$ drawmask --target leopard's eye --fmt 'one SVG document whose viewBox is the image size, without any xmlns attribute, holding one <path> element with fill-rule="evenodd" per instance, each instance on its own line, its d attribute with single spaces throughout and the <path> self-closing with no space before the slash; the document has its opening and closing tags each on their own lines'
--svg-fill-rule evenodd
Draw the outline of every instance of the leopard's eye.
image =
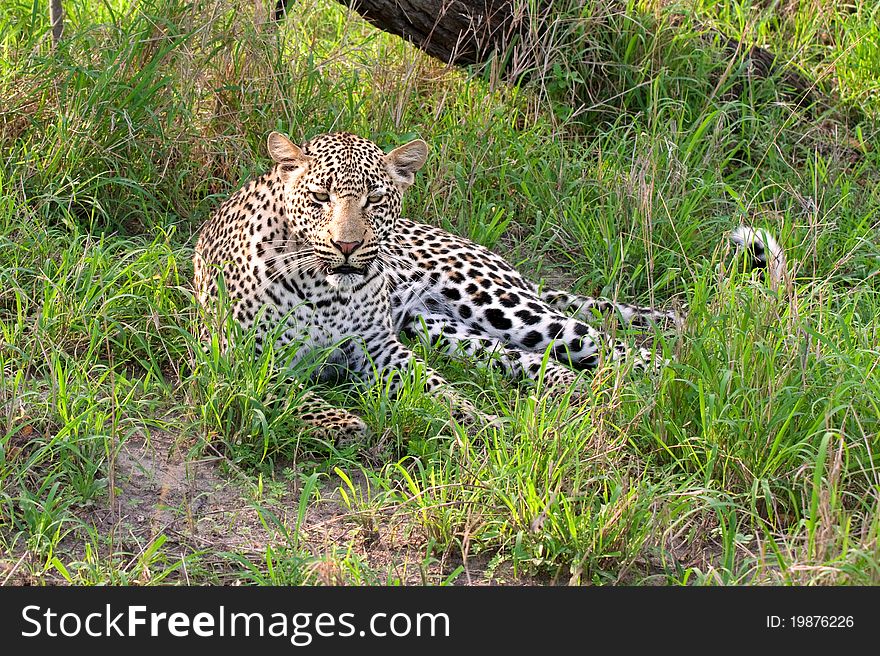
<svg viewBox="0 0 880 656">
<path fill-rule="evenodd" d="M 368 204 L 376 204 L 380 202 L 384 197 L 384 195 L 380 193 L 375 193 L 368 196 L 367 200 Z"/>
<path fill-rule="evenodd" d="M 312 191 L 312 195 L 315 200 L 320 203 L 324 203 L 328 202 L 330 198 L 328 193 L 324 192 Z"/>
</svg>

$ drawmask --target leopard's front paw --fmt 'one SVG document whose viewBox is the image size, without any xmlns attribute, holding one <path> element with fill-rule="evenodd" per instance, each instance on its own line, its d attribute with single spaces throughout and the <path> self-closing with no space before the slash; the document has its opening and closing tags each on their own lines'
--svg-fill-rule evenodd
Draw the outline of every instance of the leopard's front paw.
<svg viewBox="0 0 880 656">
<path fill-rule="evenodd" d="M 359 417 L 350 413 L 339 411 L 330 416 L 307 418 L 308 423 L 312 425 L 312 434 L 321 439 L 326 440 L 341 448 L 355 444 L 361 444 L 367 441 L 372 434 L 366 423 Z"/>
<path fill-rule="evenodd" d="M 342 425 L 335 427 L 335 442 L 336 446 L 341 448 L 356 444 L 363 444 L 371 437 L 372 432 L 365 422 L 359 417 L 353 415 Z"/>
<path fill-rule="evenodd" d="M 503 421 L 497 415 L 486 413 L 480 410 L 468 401 L 459 397 L 455 405 L 450 408 L 452 418 L 459 424 L 466 427 L 482 428 L 483 427 L 501 427 Z"/>
<path fill-rule="evenodd" d="M 665 320 L 662 327 L 673 330 L 682 331 L 684 330 L 686 323 L 686 316 L 683 312 L 679 312 L 675 310 L 667 310 L 665 313 Z"/>
<path fill-rule="evenodd" d="M 476 411 L 471 413 L 465 412 L 457 412 L 453 411 L 452 417 L 457 424 L 466 428 L 477 430 L 484 428 L 501 428 L 504 423 L 503 419 L 497 415 Z"/>
<path fill-rule="evenodd" d="M 658 372 L 671 364 L 671 360 L 663 357 L 662 353 L 653 351 L 640 346 L 634 365 L 637 369 L 649 372 Z"/>
</svg>

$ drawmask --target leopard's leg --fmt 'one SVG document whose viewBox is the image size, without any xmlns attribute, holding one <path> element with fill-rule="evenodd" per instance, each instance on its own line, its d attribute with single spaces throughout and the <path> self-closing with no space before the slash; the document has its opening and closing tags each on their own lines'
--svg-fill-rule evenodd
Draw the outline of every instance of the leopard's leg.
<svg viewBox="0 0 880 656">
<path fill-rule="evenodd" d="M 548 289 L 540 292 L 541 299 L 551 307 L 560 312 L 577 317 L 586 321 L 594 321 L 594 310 L 601 315 L 617 315 L 627 325 L 638 327 L 650 327 L 655 325 L 665 328 L 680 327 L 683 323 L 683 317 L 674 310 L 664 310 L 624 303 L 615 302 L 607 299 L 583 296 L 556 289 Z"/>
<path fill-rule="evenodd" d="M 415 371 L 412 365 L 418 360 L 417 356 L 409 349 L 392 332 L 383 332 L 364 337 L 365 357 L 360 358 L 356 357 L 349 359 L 352 366 L 368 385 L 382 379 L 391 395 L 397 394 L 403 384 L 403 376 L 408 375 L 413 376 Z M 480 423 L 487 424 L 495 422 L 496 418 L 477 409 L 470 401 L 459 394 L 445 379 L 430 368 L 425 365 L 425 391 L 448 402 L 453 417 L 463 423 Z"/>
<path fill-rule="evenodd" d="M 429 348 L 438 348 L 450 356 L 465 356 L 475 358 L 480 365 L 496 366 L 509 378 L 515 380 L 526 378 L 534 381 L 538 380 L 543 369 L 543 380 L 545 388 L 555 393 L 571 390 L 578 380 L 577 374 L 551 358 L 545 363 L 544 354 L 510 347 L 498 339 L 480 334 L 477 330 L 441 314 L 414 315 L 404 330 L 408 337 L 418 339 Z"/>
<path fill-rule="evenodd" d="M 310 432 L 317 437 L 332 441 L 339 446 L 343 446 L 364 441 L 370 434 L 368 427 L 360 417 L 344 409 L 336 407 L 312 391 L 303 391 L 300 400 L 299 411 L 299 418 L 311 428 Z M 302 390 L 301 385 L 297 384 L 298 389 Z"/>
<path fill-rule="evenodd" d="M 498 290 L 495 294 L 496 301 L 477 308 L 466 307 L 468 316 L 467 325 L 477 331 L 473 334 L 494 337 L 515 348 L 540 353 L 549 349 L 553 358 L 578 370 L 592 369 L 598 366 L 601 355 L 611 360 L 630 362 L 636 369 L 653 370 L 661 368 L 665 363 L 662 357 L 643 347 L 634 347 L 603 332 L 583 321 L 556 311 L 536 295 Z M 460 313 L 462 304 L 450 305 L 450 310 Z M 491 300 L 492 294 L 485 294 Z"/>
<path fill-rule="evenodd" d="M 334 406 L 314 392 L 306 390 L 300 382 L 295 381 L 289 393 L 294 396 L 299 395 L 298 414 L 299 418 L 310 428 L 310 432 L 317 437 L 331 441 L 341 446 L 363 441 L 371 435 L 369 429 L 362 419 L 349 411 Z M 262 350 L 258 344 L 255 350 L 257 354 Z M 202 348 L 207 350 L 208 346 L 202 341 Z"/>
<path fill-rule="evenodd" d="M 603 332 L 579 318 L 566 315 L 545 302 L 531 284 L 511 270 L 505 287 L 501 278 L 488 276 L 483 277 L 480 284 L 472 283 L 457 287 L 449 280 L 432 295 L 422 299 L 422 309 L 416 313 L 425 315 L 440 314 L 466 326 L 473 337 L 490 337 L 513 349 L 543 354 L 549 349 L 553 358 L 578 370 L 592 369 L 598 366 L 601 355 L 613 361 L 627 361 L 637 369 L 656 370 L 667 364 L 662 357 L 643 347 L 634 347 Z M 395 304 L 395 325 L 402 329 L 408 326 L 414 313 L 412 305 L 398 300 Z M 493 262 L 496 269 L 505 263 L 500 259 Z"/>
<path fill-rule="evenodd" d="M 524 347 L 530 347 L 541 351 L 550 348 L 555 358 L 578 369 L 593 369 L 598 365 L 600 352 L 613 362 L 630 362 L 634 368 L 648 371 L 661 369 L 666 363 L 660 354 L 641 346 L 633 346 L 593 327 L 584 321 L 558 313 L 549 308 L 550 313 L 545 316 L 546 323 L 541 323 L 545 330 L 531 330 L 520 338 Z"/>
</svg>

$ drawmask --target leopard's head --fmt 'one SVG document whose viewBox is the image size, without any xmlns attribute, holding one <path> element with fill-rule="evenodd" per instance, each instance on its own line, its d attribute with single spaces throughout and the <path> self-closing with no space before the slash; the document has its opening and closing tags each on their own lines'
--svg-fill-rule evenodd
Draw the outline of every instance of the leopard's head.
<svg viewBox="0 0 880 656">
<path fill-rule="evenodd" d="M 272 132 L 268 138 L 268 148 L 283 186 L 285 212 L 294 240 L 312 247 L 318 270 L 329 276 L 364 276 L 394 236 L 401 209 L 402 192 L 413 183 L 415 173 L 423 166 L 427 156 L 427 146 L 423 140 L 416 140 L 385 153 L 371 141 L 348 133 L 336 133 L 317 136 L 300 147 L 278 132 Z"/>
</svg>

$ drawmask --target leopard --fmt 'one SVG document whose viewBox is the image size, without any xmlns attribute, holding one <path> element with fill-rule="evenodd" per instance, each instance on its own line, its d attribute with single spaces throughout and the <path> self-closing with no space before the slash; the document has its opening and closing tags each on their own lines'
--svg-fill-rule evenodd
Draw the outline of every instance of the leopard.
<svg viewBox="0 0 880 656">
<path fill-rule="evenodd" d="M 452 418 L 471 423 L 494 421 L 413 352 L 416 343 L 453 357 L 466 357 L 497 369 L 510 379 L 532 381 L 551 394 L 576 389 L 586 373 L 605 363 L 630 362 L 635 369 L 655 372 L 668 362 L 657 349 L 632 345 L 597 326 L 597 317 L 613 315 L 623 324 L 640 327 L 682 325 L 681 313 L 598 298 L 545 287 L 525 277 L 501 255 L 463 236 L 401 216 L 403 196 L 428 158 L 427 143 L 419 138 L 386 152 L 371 140 L 348 132 L 320 134 L 300 145 L 274 130 L 265 142 L 273 163 L 267 172 L 249 181 L 223 203 L 199 231 L 193 257 L 195 296 L 201 306 L 215 313 L 222 304 L 244 330 L 254 330 L 257 350 L 297 343 L 295 360 L 320 349 L 349 376 L 368 385 L 381 381 L 391 396 L 421 370 L 426 391 L 448 405 Z M 303 397 L 299 418 L 317 432 L 345 444 L 364 438 L 371 432 L 359 415 L 335 406 L 311 390 Z"/>
</svg>

